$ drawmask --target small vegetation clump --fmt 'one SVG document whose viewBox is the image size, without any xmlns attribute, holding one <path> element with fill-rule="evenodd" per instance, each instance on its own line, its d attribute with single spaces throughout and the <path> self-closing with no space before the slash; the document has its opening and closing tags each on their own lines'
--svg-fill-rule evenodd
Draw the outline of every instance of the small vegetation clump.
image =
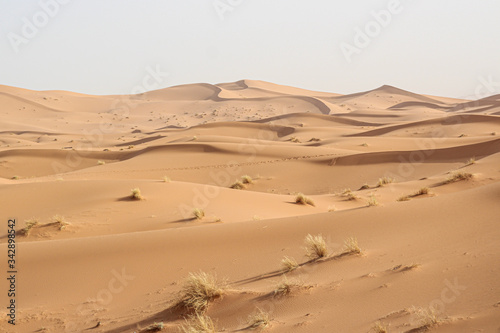
<svg viewBox="0 0 500 333">
<path fill-rule="evenodd" d="M 473 158 L 468 159 L 465 164 L 466 166 L 471 165 L 476 163 L 476 161 L 475 157 L 471 157 Z"/>
<path fill-rule="evenodd" d="M 291 282 L 286 278 L 285 278 L 279 283 L 278 283 L 274 291 L 274 296 L 285 296 L 290 294 L 294 288 L 302 287 L 301 286 L 301 284 L 293 282 Z"/>
<path fill-rule="evenodd" d="M 33 217 L 33 218 L 26 220 L 26 225 L 21 231 L 23 235 L 28 236 L 30 235 L 31 229 L 39 224 L 38 219 Z"/>
<path fill-rule="evenodd" d="M 197 313 L 196 314 L 189 316 L 185 324 L 181 326 L 181 332 L 186 333 L 215 333 L 216 331 L 215 325 L 213 321 L 209 316 Z"/>
<path fill-rule="evenodd" d="M 431 308 L 427 309 L 421 308 L 415 308 L 414 306 L 413 311 L 415 314 L 420 325 L 419 329 L 420 328 L 429 328 L 434 326 L 439 323 L 439 320 L 435 311 Z"/>
<path fill-rule="evenodd" d="M 358 189 L 361 190 L 369 189 L 371 187 L 369 185 L 365 183 L 366 184 L 364 184 Z"/>
<path fill-rule="evenodd" d="M 270 324 L 270 318 L 269 314 L 258 308 L 256 313 L 249 316 L 248 321 L 248 328 L 253 329 L 262 329 L 260 330 L 267 328 Z"/>
<path fill-rule="evenodd" d="M 409 201 L 410 199 L 411 198 L 419 196 L 426 195 L 431 193 L 428 187 L 423 187 L 414 193 L 413 194 L 400 197 L 397 201 Z"/>
<path fill-rule="evenodd" d="M 392 183 L 396 180 L 395 179 L 388 177 L 382 177 L 384 178 L 379 178 L 377 185 L 377 187 L 381 187 L 388 184 Z"/>
<path fill-rule="evenodd" d="M 106 162 L 101 160 L 98 160 L 97 163 L 98 165 L 102 165 L 106 164 Z"/>
<path fill-rule="evenodd" d="M 203 218 L 205 215 L 205 213 L 203 209 L 196 208 L 193 210 L 193 214 L 195 218 L 199 220 L 203 219 Z"/>
<path fill-rule="evenodd" d="M 296 260 L 287 256 L 286 256 L 281 260 L 282 270 L 285 272 L 290 272 L 298 268 L 299 266 Z"/>
<path fill-rule="evenodd" d="M 253 179 L 249 175 L 245 175 L 241 177 L 242 180 L 240 181 L 244 184 L 251 184 L 253 183 Z"/>
<path fill-rule="evenodd" d="M 451 183 L 460 181 L 469 180 L 473 178 L 473 174 L 466 172 L 454 172 L 446 181 L 446 183 Z"/>
<path fill-rule="evenodd" d="M 360 249 L 356 238 L 352 237 L 348 237 L 344 242 L 344 249 L 343 253 L 346 254 L 359 254 L 361 253 L 361 249 Z"/>
<path fill-rule="evenodd" d="M 314 236 L 310 234 L 308 234 L 305 239 L 306 249 L 306 256 L 314 260 L 315 260 L 328 256 L 328 252 L 325 239 L 324 238 L 321 234 L 316 236 Z"/>
<path fill-rule="evenodd" d="M 430 193 L 430 192 L 429 188 L 425 187 L 423 187 L 412 195 L 413 197 L 417 196 L 426 195 Z"/>
<path fill-rule="evenodd" d="M 209 303 L 215 299 L 221 297 L 226 287 L 226 283 L 218 281 L 216 276 L 203 272 L 197 273 L 190 273 L 186 279 L 183 288 L 183 295 L 179 303 L 181 305 L 188 309 L 200 314 L 204 313 L 208 307 Z"/>
<path fill-rule="evenodd" d="M 347 200 L 351 201 L 359 199 L 359 196 L 358 196 L 351 191 L 352 190 L 348 188 L 348 189 L 343 190 L 342 195 L 343 196 L 347 198 Z"/>
<path fill-rule="evenodd" d="M 142 200 L 144 199 L 139 188 L 135 188 L 131 190 L 131 198 L 135 200 Z"/>
<path fill-rule="evenodd" d="M 387 333 L 387 327 L 383 325 L 379 322 L 376 322 L 372 328 L 372 330 L 376 333 Z"/>
<path fill-rule="evenodd" d="M 144 330 L 147 332 L 155 332 L 162 331 L 164 327 L 164 323 L 162 322 L 155 322 L 149 326 Z"/>
<path fill-rule="evenodd" d="M 171 182 L 171 179 L 167 176 L 164 176 L 162 179 L 164 180 L 162 181 L 168 183 Z"/>
<path fill-rule="evenodd" d="M 245 184 L 241 181 L 237 180 L 239 181 L 237 181 L 230 186 L 230 188 L 235 189 L 244 189 L 246 188 Z"/>
<path fill-rule="evenodd" d="M 315 204 L 313 200 L 303 194 L 304 193 L 300 193 L 296 196 L 295 203 L 304 205 L 308 205 L 315 206 Z"/>
<path fill-rule="evenodd" d="M 377 206 L 379 205 L 378 201 L 374 195 L 370 196 L 370 197 L 368 201 L 368 206 Z"/>
<path fill-rule="evenodd" d="M 68 224 L 69 226 L 69 222 L 67 222 L 63 216 L 59 215 L 56 215 L 52 217 L 52 219 L 58 226 L 59 230 L 63 230 Z"/>
</svg>

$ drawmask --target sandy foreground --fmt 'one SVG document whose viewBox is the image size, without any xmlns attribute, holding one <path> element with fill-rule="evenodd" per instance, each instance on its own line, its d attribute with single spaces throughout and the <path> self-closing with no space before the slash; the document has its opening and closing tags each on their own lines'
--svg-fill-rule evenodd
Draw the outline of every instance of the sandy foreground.
<svg viewBox="0 0 500 333">
<path fill-rule="evenodd" d="M 130 96 L 93 96 L 61 91 L 32 91 L 0 85 L 0 182 L 1 332 L 152 332 L 162 322 L 164 332 L 178 332 L 192 311 L 178 305 L 187 275 L 203 271 L 228 282 L 222 296 L 211 301 L 206 312 L 221 332 L 246 332 L 259 309 L 269 317 L 268 332 L 384 332 L 500 332 L 500 95 L 474 101 L 419 95 L 389 86 L 351 95 L 315 92 L 258 81 L 244 80 L 232 83 L 184 85 Z M 16 218 L 16 327 L 8 323 L 7 220 Z M 306 235 L 323 235 L 329 255 L 316 260 L 306 257 Z M 284 274 L 281 261 L 285 256 L 296 259 L 299 268 Z M 349 252 L 344 244 L 351 237 L 356 239 L 362 253 Z M 230 187 L 247 174 L 252 180 L 239 190 Z M 295 203 L 297 194 L 304 193 L 315 205 Z M 131 198 L 131 189 L 140 188 L 142 201 Z M 290 288 L 289 293 L 274 293 L 283 282 Z M 204 210 L 204 218 L 195 219 L 193 209 Z M 33 221 L 39 222 L 28 230 L 22 230 Z"/>
</svg>

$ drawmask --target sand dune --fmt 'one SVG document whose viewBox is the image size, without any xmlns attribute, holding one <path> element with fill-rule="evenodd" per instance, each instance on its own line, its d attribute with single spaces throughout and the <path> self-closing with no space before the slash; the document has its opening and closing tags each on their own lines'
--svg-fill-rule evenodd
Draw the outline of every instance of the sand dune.
<svg viewBox="0 0 500 333">
<path fill-rule="evenodd" d="M 17 219 L 17 326 L 8 325 L 5 306 L 1 309 L 0 332 L 150 332 L 162 322 L 164 332 L 178 332 L 191 311 L 178 305 L 187 275 L 201 271 L 216 275 L 229 284 L 222 296 L 210 301 L 205 313 L 216 322 L 217 331 L 242 332 L 249 330 L 249 317 L 260 309 L 269 316 L 269 332 L 373 332 L 376 324 L 390 332 L 497 332 L 500 326 L 499 244 L 500 154 L 500 106 L 497 95 L 475 101 L 421 95 L 389 86 L 350 95 L 311 91 L 251 79 L 227 83 L 182 85 L 134 95 L 94 96 L 61 91 L 33 91 L 0 85 L 1 116 L 0 141 L 0 197 L 2 204 L 0 251 L 7 255 L 7 219 Z M 315 260 L 305 256 L 304 241 L 308 234 L 323 235 L 329 255 Z M 284 274 L 280 261 L 286 256 L 295 258 L 299 267 Z M 355 236 L 362 253 L 346 252 L 344 241 Z M 290 294 L 275 294 L 278 283 L 289 282 Z M 7 304 L 8 280 L 1 279 L 2 304 Z M 299 192 L 307 196 L 309 204 L 295 203 Z M 132 189 L 140 189 L 140 200 L 132 197 Z M 195 208 L 205 212 L 201 219 L 194 217 Z M 34 219 L 39 223 L 23 231 Z"/>
</svg>

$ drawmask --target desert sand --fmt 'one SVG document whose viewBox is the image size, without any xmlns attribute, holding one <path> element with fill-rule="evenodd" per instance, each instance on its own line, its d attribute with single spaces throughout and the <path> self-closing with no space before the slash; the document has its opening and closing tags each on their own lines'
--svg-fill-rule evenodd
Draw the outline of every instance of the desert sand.
<svg viewBox="0 0 500 333">
<path fill-rule="evenodd" d="M 2 263 L 0 332 L 146 332 L 162 325 L 165 332 L 179 332 L 192 310 L 178 304 L 189 273 L 205 272 L 228 284 L 220 296 L 211 300 L 203 313 L 211 318 L 219 332 L 249 332 L 250 318 L 260 310 L 268 320 L 264 332 L 455 332 L 499 332 L 500 323 L 500 94 L 475 101 L 421 95 L 389 86 L 350 95 L 311 91 L 259 81 L 244 80 L 232 83 L 182 85 L 135 95 L 94 96 L 62 91 L 34 91 L 0 85 L 0 197 L 1 203 L 0 254 Z M 16 218 L 17 246 L 16 327 L 7 322 L 7 219 Z M 306 257 L 305 237 L 323 235 L 328 254 L 317 259 Z M 285 256 L 296 259 L 298 268 L 284 273 L 281 261 Z M 252 180 L 240 189 L 230 187 L 247 174 Z M 346 249 L 345 240 L 356 238 L 360 251 Z M 314 205 L 295 203 L 299 192 L 307 196 Z M 288 282 L 289 293 L 275 293 L 278 284 Z M 140 189 L 141 200 L 132 198 L 131 189 Z M 205 213 L 200 220 L 193 216 L 195 208 Z M 28 231 L 27 224 L 37 221 Z"/>
</svg>

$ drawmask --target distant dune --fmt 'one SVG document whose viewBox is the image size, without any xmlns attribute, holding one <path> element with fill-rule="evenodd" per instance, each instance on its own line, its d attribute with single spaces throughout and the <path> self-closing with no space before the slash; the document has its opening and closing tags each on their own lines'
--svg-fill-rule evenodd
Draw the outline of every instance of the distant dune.
<svg viewBox="0 0 500 333">
<path fill-rule="evenodd" d="M 34 91 L 0 85 L 0 197 L 3 217 L 0 232 L 0 251 L 6 260 L 8 246 L 7 219 L 17 219 L 17 326 L 7 323 L 7 279 L 1 279 L 2 307 L 1 332 L 154 332 L 177 332 L 197 318 L 212 319 L 218 331 L 241 332 L 258 327 L 274 332 L 453 332 L 497 332 L 500 328 L 500 95 L 474 101 L 421 95 L 386 85 L 366 92 L 346 95 L 311 91 L 252 79 L 226 83 L 181 85 L 134 95 L 95 96 L 62 91 Z M 189 306 L 185 278 L 204 271 L 227 284 L 227 288 L 215 291 L 197 308 Z M 308 235 L 323 236 L 326 255 L 306 254 L 305 240 Z M 321 237 L 313 238 L 321 248 Z"/>
</svg>

